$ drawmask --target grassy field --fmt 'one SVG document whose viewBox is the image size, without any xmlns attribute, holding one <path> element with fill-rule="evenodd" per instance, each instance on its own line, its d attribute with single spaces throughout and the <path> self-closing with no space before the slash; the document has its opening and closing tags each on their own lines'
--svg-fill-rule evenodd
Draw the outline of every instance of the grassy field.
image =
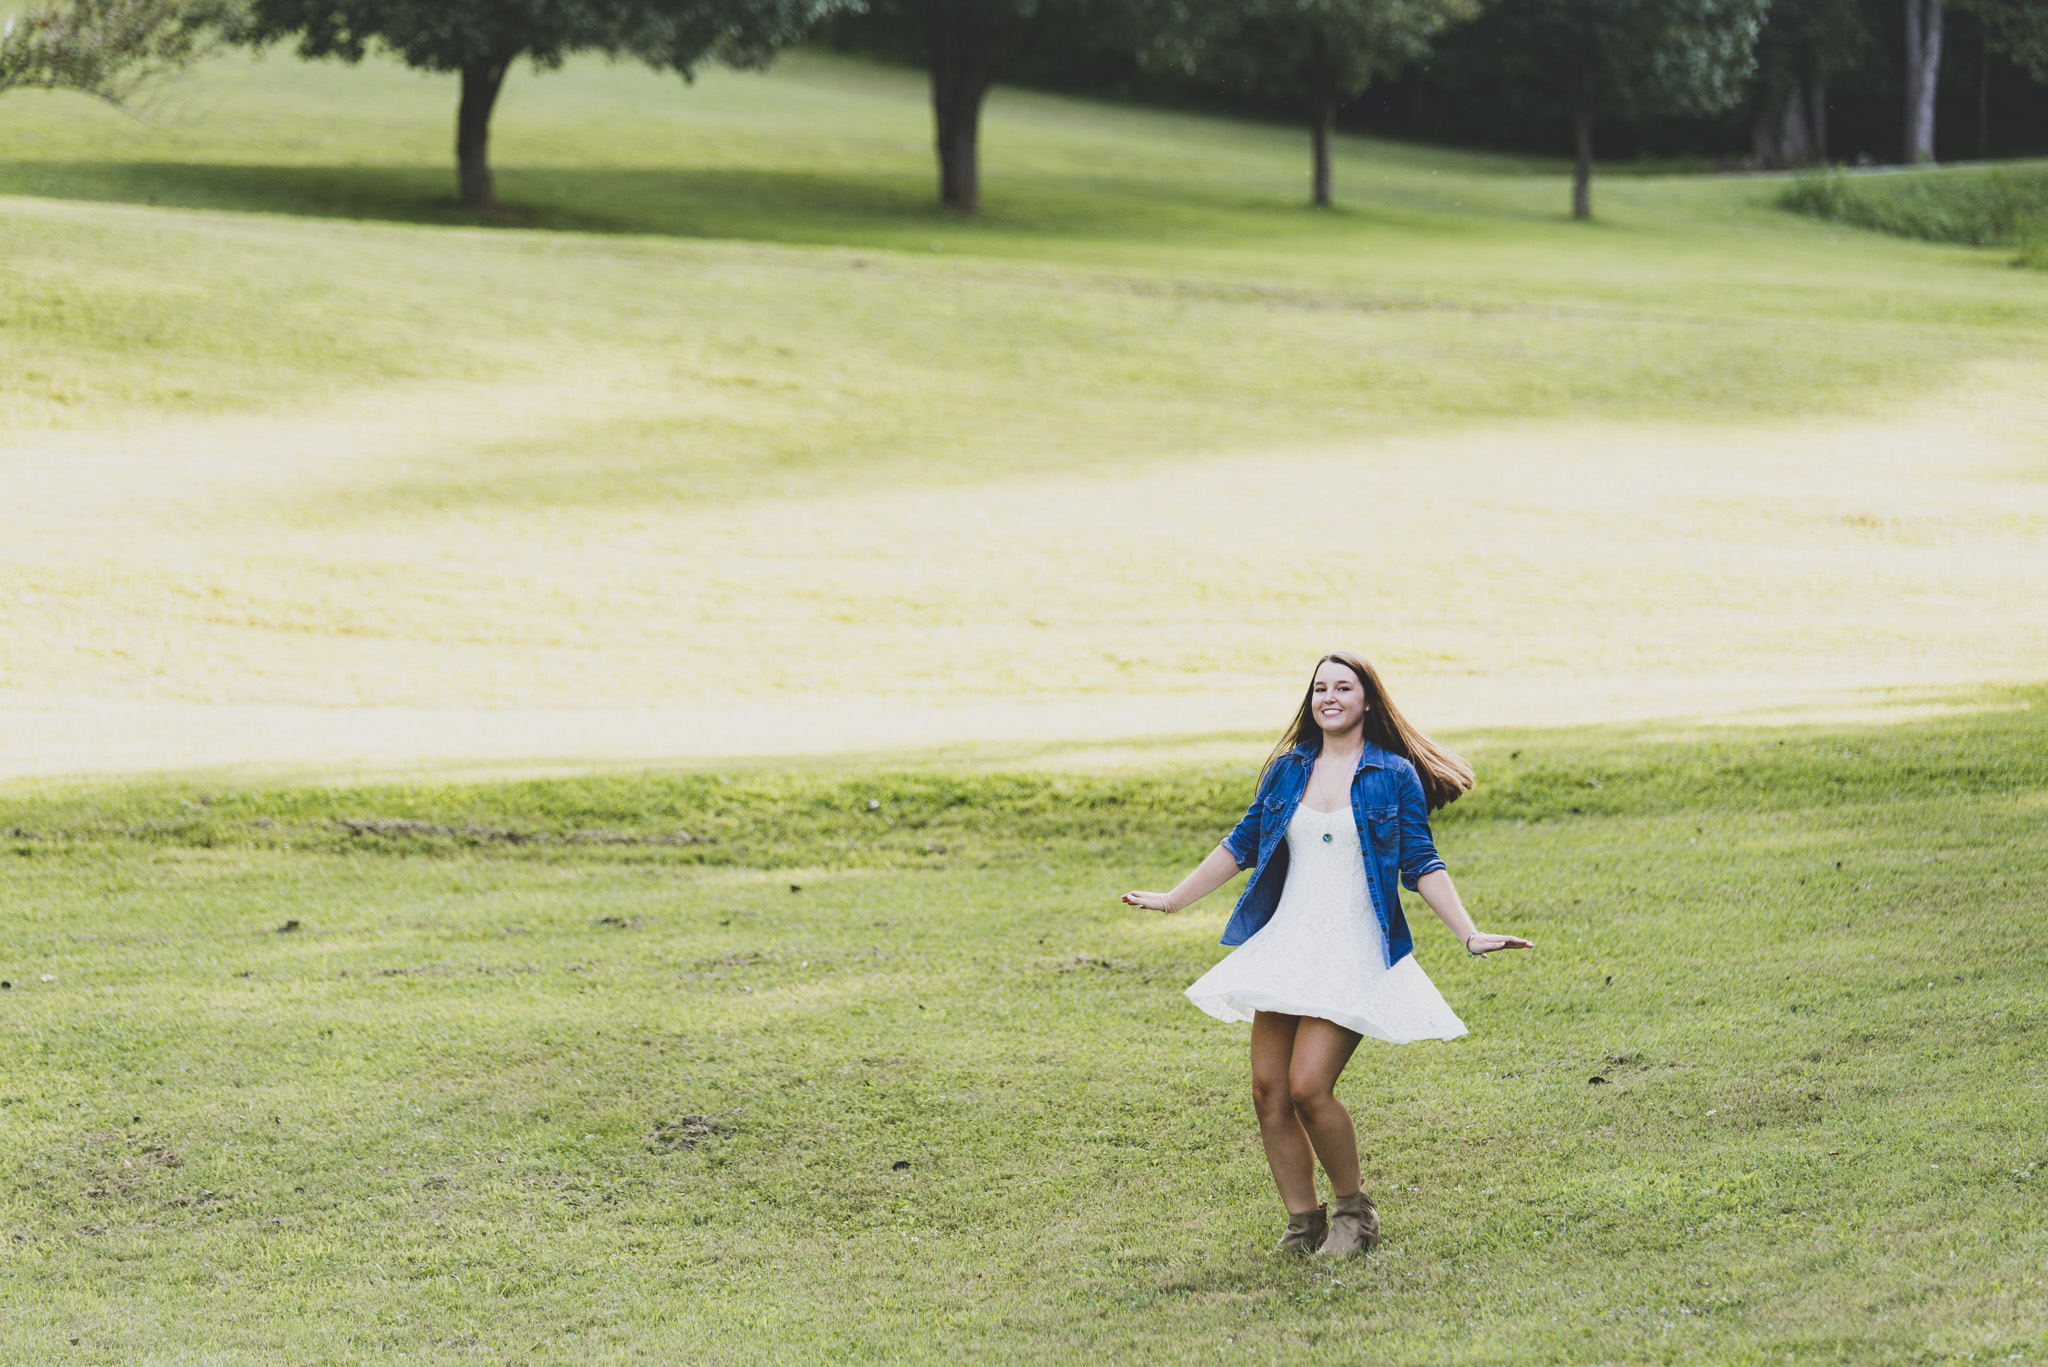
<svg viewBox="0 0 2048 1367">
<path fill-rule="evenodd" d="M 925 94 L 914 75 L 801 53 L 766 77 L 712 73 L 695 88 L 591 61 L 510 84 L 494 143 L 507 212 L 479 221 L 451 206 L 452 83 L 397 70 L 230 59 L 197 74 L 138 123 L 61 96 L 0 98 L 0 1159 L 0 1360 L 196 1363 L 1073 1358 L 1514 1363 L 2043 1362 L 2041 847 L 2048 583 L 2048 279 L 1994 250 L 1903 241 L 1787 213 L 1768 179 L 1604 179 L 1594 225 L 1571 224 L 1560 166 L 1340 139 L 1337 212 L 1310 211 L 1301 133 L 999 90 L 986 123 L 988 213 L 968 222 L 934 211 Z M 1227 828 L 1311 658 L 1340 644 L 1378 658 L 1409 711 L 1468 749 L 1483 781 L 1439 833 L 1481 922 L 1537 939 L 1533 954 L 1471 963 L 1426 927 L 1420 955 L 1474 1031 L 1453 1045 L 1367 1051 L 1347 1080 L 1389 1235 L 1378 1257 L 1340 1270 L 1273 1262 L 1274 1208 L 1247 1111 L 1243 1034 L 1202 1019 L 1178 994 L 1215 957 L 1222 904 L 1173 920 L 1129 914 L 1114 895 L 1170 877 Z"/>
<path fill-rule="evenodd" d="M 695 88 L 595 62 L 512 83 L 495 144 L 512 226 L 468 227 L 448 204 L 451 84 L 384 66 L 308 66 L 278 56 L 208 68 L 141 124 L 82 102 L 20 91 L 1 101 L 0 314 L 0 467 L 14 496 L 0 519 L 0 769 L 16 774 L 280 765 L 342 773 L 467 763 L 570 763 L 1234 731 L 1282 706 L 1304 659 L 1341 640 L 1378 656 L 1433 725 L 1489 725 L 1825 709 L 2048 674 L 2048 633 L 2029 601 L 2048 568 L 2039 320 L 2048 282 L 1986 251 L 1900 242 L 1784 213 L 1767 181 L 1639 177 L 1602 182 L 1597 224 L 1571 224 L 1557 167 L 1343 139 L 1338 213 L 1307 210 L 1301 133 L 1000 91 L 988 114 L 988 214 L 969 223 L 933 211 L 924 94 L 914 75 L 803 55 L 768 77 L 714 73 Z M 779 719 L 791 656 L 831 661 L 833 707 L 793 733 Z"/>
<path fill-rule="evenodd" d="M 2048 984 L 2039 952 L 2048 694 L 1978 695 L 1973 715 L 1901 727 L 1753 730 L 1685 740 L 1619 730 L 1463 736 L 1481 787 L 1439 822 L 1439 839 L 1482 923 L 1539 942 L 1511 960 L 1468 961 L 1432 922 L 1418 951 L 1474 1033 L 1452 1044 L 1367 1049 L 1345 1079 L 1387 1233 L 1377 1256 L 1336 1269 L 1272 1258 L 1277 1212 L 1249 1118 L 1243 1032 L 1202 1018 L 1178 993 L 1213 959 L 1227 896 L 1176 919 L 1129 913 L 1115 893 L 1168 879 L 1227 827 L 1252 778 L 1253 740 L 1229 763 L 1120 778 L 911 764 L 347 789 L 53 788 L 0 805 L 4 1052 L 5 1361 L 120 1363 L 1192 1359 L 1415 1363 L 1968 1363 L 2048 1361 L 2042 1094 Z"/>
</svg>

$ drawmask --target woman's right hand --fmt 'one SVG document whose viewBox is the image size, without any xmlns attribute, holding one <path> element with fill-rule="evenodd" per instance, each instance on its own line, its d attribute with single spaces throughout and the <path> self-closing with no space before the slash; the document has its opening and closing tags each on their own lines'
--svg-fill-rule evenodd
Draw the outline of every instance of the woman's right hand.
<svg viewBox="0 0 2048 1367">
<path fill-rule="evenodd" d="M 1177 910 L 1166 893 L 1132 891 L 1123 894 L 1121 901 L 1125 904 L 1171 914 Z"/>
</svg>

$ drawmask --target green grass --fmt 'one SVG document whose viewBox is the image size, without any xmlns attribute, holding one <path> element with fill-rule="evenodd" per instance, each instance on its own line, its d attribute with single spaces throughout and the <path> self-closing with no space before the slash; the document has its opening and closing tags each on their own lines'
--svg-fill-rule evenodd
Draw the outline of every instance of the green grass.
<svg viewBox="0 0 2048 1367">
<path fill-rule="evenodd" d="M 1243 1032 L 1201 1018 L 1178 993 L 1210 961 L 1226 897 L 1176 920 L 1120 910 L 1115 893 L 1167 880 L 1226 828 L 1252 779 L 1253 741 L 1239 765 L 1118 777 L 905 764 L 331 790 L 154 785 L 13 791 L 0 815 L 0 903 L 8 951 L 0 1138 L 11 1305 L 0 1325 L 7 1361 L 676 1361 L 1180 1358 L 1471 1363 L 1727 1362 L 1930 1363 L 2045 1360 L 2041 1099 L 2048 991 L 2039 954 L 2048 696 L 2034 690 L 1936 723 L 1665 738 L 1629 731 L 1468 736 L 1482 787 L 1440 819 L 1438 837 L 1482 923 L 1535 938 L 1529 955 L 1467 962 L 1433 925 L 1419 927 L 1422 958 L 1474 1032 L 1462 1042 L 1364 1050 L 1345 1080 L 1388 1235 L 1378 1255 L 1340 1270 L 1275 1260 L 1264 1251 L 1279 1222 L 1247 1110 Z M 338 818 L 421 821 L 450 831 L 352 834 Z"/>
<path fill-rule="evenodd" d="M 1308 209 L 1301 133 L 999 90 L 986 123 L 988 213 L 966 222 L 933 209 L 926 95 L 915 74 L 802 54 L 766 78 L 713 72 L 696 88 L 591 61 L 510 85 L 495 140 L 506 213 L 478 218 L 451 205 L 452 82 L 397 70 L 229 60 L 199 73 L 141 125 L 80 101 L 14 92 L 0 108 L 0 774 L 216 765 L 413 768 L 412 784 L 167 777 L 0 787 L 2 1361 L 150 1362 L 1200 1358 L 1468 1363 L 2042 1361 L 2043 694 L 1976 690 L 1946 720 L 1770 731 L 1526 730 L 1529 715 L 1714 710 L 2044 675 L 2033 599 L 2047 523 L 2033 429 L 2047 283 L 1994 251 L 1889 238 L 1783 212 L 1766 183 L 1643 175 L 1601 181 L 1594 225 L 1570 223 L 1561 167 L 1340 139 L 1337 213 Z M 1244 725 L 1316 651 L 1364 642 L 1414 702 L 1525 725 L 1463 736 L 1484 783 L 1438 830 L 1469 900 L 1539 950 L 1480 964 L 1422 926 L 1423 959 L 1475 1031 L 1453 1045 L 1367 1050 L 1348 1078 L 1389 1243 L 1342 1271 L 1274 1263 L 1275 1208 L 1248 1116 L 1242 1034 L 1200 1018 L 1178 992 L 1214 958 L 1222 904 L 1173 920 L 1129 914 L 1114 895 L 1171 878 L 1228 827 L 1265 745 L 1237 731 L 1127 746 L 1145 769 L 1097 774 L 1058 745 L 1097 703 L 1144 735 Z M 591 712 L 635 755 L 665 756 L 679 715 L 724 747 L 871 751 L 887 730 L 1045 742 L 1044 763 L 960 752 L 456 784 L 436 764 L 576 767 Z"/>
<path fill-rule="evenodd" d="M 2036 264 L 2034 246 L 2048 231 L 2048 169 L 2028 166 L 2011 169 L 1965 169 L 1852 177 L 1835 171 L 1796 178 L 1782 193 L 1780 202 L 1788 209 L 1818 218 L 1908 238 L 1983 247 L 2018 246 L 2028 250 L 2014 264 Z"/>
<path fill-rule="evenodd" d="M 1290 393 L 1284 413 L 1264 404 L 1262 432 L 1304 432 L 1339 408 L 1396 419 L 1597 414 L 1736 416 L 1825 408 L 2030 337 L 2035 300 L 1993 274 L 1937 268 L 1901 275 L 1897 249 L 1839 242 L 1775 211 L 1765 188 L 1693 178 L 1628 178 L 1601 187 L 1601 226 L 1570 223 L 1561 179 L 1548 164 L 1343 139 L 1337 213 L 1304 207 L 1305 138 L 1295 131 L 999 91 L 988 114 L 986 214 L 970 222 L 935 209 L 922 84 L 916 75 L 801 53 L 771 78 L 714 72 L 698 88 L 593 61 L 513 81 L 495 135 L 506 212 L 478 217 L 453 205 L 446 133 L 453 84 L 386 65 L 306 65 L 278 56 L 223 62 L 176 89 L 147 125 L 63 96 L 14 92 L 0 107 L 11 158 L 0 165 L 0 194 L 262 215 L 240 226 L 208 216 L 17 213 L 8 220 L 9 330 L 50 349 L 52 372 L 14 375 L 16 407 L 43 391 L 56 405 L 140 399 L 159 411 L 488 370 L 500 374 L 566 343 L 645 363 L 676 342 L 673 321 L 712 316 L 753 344 L 743 368 L 777 376 L 776 349 L 818 343 L 816 315 L 855 292 L 862 335 L 891 373 L 938 367 L 917 397 L 995 382 L 1019 354 L 1037 358 L 1024 384 L 1132 383 L 1192 409 L 1162 426 L 1177 438 L 1208 430 L 1250 394 Z M 819 279 L 847 262 L 593 242 L 561 232 L 868 248 L 915 255 L 857 282 Z M 340 221 L 456 226 L 480 222 L 551 231 L 478 238 L 349 230 Z M 950 298 L 909 337 L 887 319 L 933 287 Z M 1029 412 L 1025 396 L 997 392 L 997 414 Z M 962 271 L 946 252 L 1005 264 Z M 274 222 L 275 214 L 322 220 L 320 229 Z"/>
</svg>

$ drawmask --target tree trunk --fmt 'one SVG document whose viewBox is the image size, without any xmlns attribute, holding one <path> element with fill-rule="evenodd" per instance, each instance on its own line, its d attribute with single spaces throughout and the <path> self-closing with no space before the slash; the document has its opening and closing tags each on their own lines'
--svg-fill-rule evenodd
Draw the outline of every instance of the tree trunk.
<svg viewBox="0 0 2048 1367">
<path fill-rule="evenodd" d="M 1764 169 L 1777 169 L 1783 165 L 1783 151 L 1781 143 L 1782 121 L 1777 117 L 1767 102 L 1759 107 L 1752 122 L 1752 157 L 1757 166 Z"/>
<path fill-rule="evenodd" d="M 1814 161 L 1824 165 L 1828 162 L 1827 115 L 1828 109 L 1824 78 L 1816 76 L 1805 82 L 1802 89 L 1806 101 L 1808 129 Z"/>
<path fill-rule="evenodd" d="M 1312 127 L 1313 155 L 1313 202 L 1316 208 L 1330 208 L 1332 203 L 1331 142 L 1334 128 L 1336 101 L 1334 97 L 1325 95 L 1316 102 Z"/>
<path fill-rule="evenodd" d="M 991 83 L 984 63 L 980 61 L 959 29 L 953 5 L 934 5 L 929 35 L 932 90 L 940 180 L 940 196 L 943 206 L 968 214 L 979 213 L 978 131 L 980 112 Z"/>
<path fill-rule="evenodd" d="M 1905 63 L 1906 93 L 1904 160 L 1908 163 L 1930 163 L 1934 161 L 1935 102 L 1943 34 L 1943 0 L 1905 0 Z"/>
<path fill-rule="evenodd" d="M 1786 95 L 1781 121 L 1781 137 L 1780 142 L 1784 164 L 1788 166 L 1805 166 L 1814 158 L 1803 88 L 1795 85 Z"/>
<path fill-rule="evenodd" d="M 1593 172 L 1593 132 L 1594 116 L 1589 109 L 1582 107 L 1575 111 L 1575 153 L 1572 214 L 1576 220 L 1591 219 L 1590 184 Z"/>
<path fill-rule="evenodd" d="M 1989 160 L 1989 84 L 1991 69 L 1990 35 L 1987 30 L 1981 38 L 1978 100 L 1977 150 L 1979 160 Z"/>
<path fill-rule="evenodd" d="M 496 207 L 493 178 L 488 159 L 489 122 L 509 64 L 508 60 L 467 64 L 462 69 L 456 145 L 460 200 L 466 207 L 487 209 Z"/>
</svg>

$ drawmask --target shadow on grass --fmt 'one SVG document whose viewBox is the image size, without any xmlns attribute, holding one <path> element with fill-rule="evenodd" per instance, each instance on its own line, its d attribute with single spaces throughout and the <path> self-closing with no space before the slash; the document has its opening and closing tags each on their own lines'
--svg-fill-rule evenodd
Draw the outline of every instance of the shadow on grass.
<svg viewBox="0 0 2048 1367">
<path fill-rule="evenodd" d="M 417 224 L 665 234 L 681 236 L 732 236 L 736 227 L 767 228 L 777 219 L 812 229 L 831 224 L 900 225 L 909 220 L 941 217 L 909 187 L 873 179 L 735 171 L 672 172 L 635 170 L 500 170 L 497 178 L 504 208 L 486 211 L 467 208 L 454 198 L 453 173 L 436 168 L 275 166 L 151 162 L 0 162 L 0 193 L 69 200 Z"/>
<path fill-rule="evenodd" d="M 453 171 L 438 168 L 244 165 L 170 162 L 0 162 L 0 195 L 417 225 L 479 227 L 929 249 L 939 231 L 966 247 L 977 237 L 1031 236 L 1050 239 L 1241 242 L 1248 227 L 1259 235 L 1344 233 L 1364 220 L 1399 221 L 1411 215 L 1354 209 L 1341 214 L 1312 212 L 1288 199 L 1251 193 L 1190 195 L 1187 187 L 1039 181 L 997 197 L 974 219 L 939 207 L 929 177 L 919 174 L 851 174 L 733 169 L 502 168 L 496 173 L 502 208 L 486 211 L 465 208 L 454 198 Z"/>
</svg>

